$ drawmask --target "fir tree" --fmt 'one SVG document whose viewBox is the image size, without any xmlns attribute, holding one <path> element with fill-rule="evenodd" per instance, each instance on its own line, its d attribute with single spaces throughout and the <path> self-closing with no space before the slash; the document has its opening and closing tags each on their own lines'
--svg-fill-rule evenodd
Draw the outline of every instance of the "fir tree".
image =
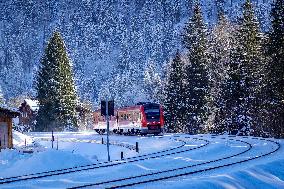
<svg viewBox="0 0 284 189">
<path fill-rule="evenodd" d="M 187 116 L 188 124 L 187 130 L 191 133 L 196 133 L 201 131 L 207 118 L 208 112 L 207 108 L 208 98 L 208 94 L 209 82 L 208 73 L 207 69 L 209 60 L 207 50 L 208 46 L 207 41 L 207 30 L 204 24 L 200 5 L 196 3 L 193 15 L 189 22 L 186 25 L 183 35 L 183 42 L 185 46 L 188 50 L 187 57 L 189 62 L 185 68 L 185 80 L 184 84 L 185 94 L 185 102 L 186 106 L 184 112 Z"/>
<path fill-rule="evenodd" d="M 240 19 L 240 24 L 235 34 L 237 44 L 234 49 L 231 57 L 232 61 L 228 72 L 228 76 L 224 92 L 225 92 L 225 99 L 226 103 L 224 112 L 226 112 L 227 125 L 229 129 L 229 134 L 241 134 L 250 135 L 258 130 L 257 126 L 259 121 L 258 118 L 258 110 L 257 106 L 259 105 L 261 99 L 259 97 L 261 89 L 263 78 L 262 72 L 263 68 L 263 62 L 262 41 L 257 21 L 254 15 L 252 4 L 249 0 L 247 0 L 244 5 L 243 15 Z"/>
<path fill-rule="evenodd" d="M 49 41 L 43 57 L 41 61 L 41 65 L 40 69 L 38 73 L 36 84 L 37 94 L 37 98 L 39 101 L 40 106 L 37 118 L 36 129 L 38 131 L 49 131 L 53 130 L 57 131 L 73 129 L 77 129 L 76 113 L 75 108 L 76 108 L 77 100 L 73 77 L 72 70 L 69 58 L 62 38 L 59 32 L 54 32 L 53 35 Z"/>
<path fill-rule="evenodd" d="M 226 124 L 226 113 L 224 110 L 226 102 L 224 99 L 224 92 L 223 88 L 228 77 L 228 71 L 230 66 L 231 60 L 231 55 L 233 51 L 234 46 L 236 43 L 234 36 L 235 30 L 235 25 L 231 24 L 224 14 L 220 13 L 217 25 L 213 29 L 210 36 L 210 46 L 209 50 L 210 54 L 210 58 L 211 58 L 209 66 L 210 84 L 210 92 L 211 96 L 210 105 L 210 115 L 208 121 L 209 130 L 216 133 L 223 133 L 229 130 Z"/>
<path fill-rule="evenodd" d="M 178 132 L 183 131 L 184 123 L 184 114 L 182 106 L 183 106 L 183 69 L 184 63 L 181 58 L 181 56 L 179 52 L 177 52 L 175 57 L 170 63 L 167 72 L 167 76 L 165 85 L 164 90 L 164 97 L 163 102 L 165 121 L 167 131 L 172 132 Z"/>
<path fill-rule="evenodd" d="M 272 131 L 271 133 L 276 137 L 284 137 L 284 15 L 284 0 L 277 0 L 273 3 L 271 12 L 272 20 L 272 28 L 269 34 L 268 53 L 270 57 L 269 65 L 268 70 L 268 90 L 267 92 L 269 101 L 267 106 L 271 114 L 266 116 L 270 118 L 265 122 Z"/>
</svg>

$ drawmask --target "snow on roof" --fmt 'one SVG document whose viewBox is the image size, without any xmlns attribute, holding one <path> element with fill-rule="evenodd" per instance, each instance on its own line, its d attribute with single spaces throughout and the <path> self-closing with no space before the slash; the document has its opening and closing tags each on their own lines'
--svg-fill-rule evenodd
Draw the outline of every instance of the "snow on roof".
<svg viewBox="0 0 284 189">
<path fill-rule="evenodd" d="M 29 106 L 32 111 L 37 111 L 39 108 L 39 104 L 38 100 L 25 99 L 24 101 L 28 104 L 26 105 L 30 105 Z"/>
</svg>

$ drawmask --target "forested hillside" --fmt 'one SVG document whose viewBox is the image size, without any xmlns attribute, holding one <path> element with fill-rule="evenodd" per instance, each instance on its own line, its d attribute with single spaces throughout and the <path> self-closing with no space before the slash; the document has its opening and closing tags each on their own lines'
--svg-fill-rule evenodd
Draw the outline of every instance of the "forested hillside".
<svg viewBox="0 0 284 189">
<path fill-rule="evenodd" d="M 0 0 L 0 88 L 6 100 L 22 95 L 35 96 L 34 78 L 47 41 L 51 36 L 52 32 L 56 30 L 60 31 L 66 44 L 74 68 L 78 94 L 81 99 L 96 102 L 100 96 L 108 94 L 117 99 L 118 105 L 129 104 L 138 101 L 152 98 L 147 92 L 147 88 L 153 84 L 158 85 L 165 74 L 165 64 L 175 55 L 177 48 L 183 48 L 181 44 L 181 32 L 185 23 L 192 14 L 194 0 L 98 0 L 94 1 L 88 0 L 64 0 L 60 1 L 52 0 Z M 201 4 L 205 22 L 210 29 L 217 22 L 217 9 L 224 9 L 230 20 L 234 23 L 242 12 L 243 0 L 215 0 L 202 0 Z M 255 12 L 260 23 L 260 27 L 263 32 L 267 31 L 270 24 L 269 20 L 270 4 L 272 0 L 254 0 Z"/>
</svg>

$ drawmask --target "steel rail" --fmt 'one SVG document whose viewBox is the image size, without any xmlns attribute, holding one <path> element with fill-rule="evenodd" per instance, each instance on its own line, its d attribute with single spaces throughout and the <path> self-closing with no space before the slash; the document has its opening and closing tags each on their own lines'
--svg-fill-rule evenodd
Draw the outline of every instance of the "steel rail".
<svg viewBox="0 0 284 189">
<path fill-rule="evenodd" d="M 174 139 L 174 140 L 183 142 L 181 143 L 183 144 L 173 148 L 172 148 L 160 151 L 142 155 L 128 158 L 126 158 L 122 161 L 114 160 L 116 161 L 106 162 L 102 162 L 95 164 L 80 166 L 69 168 L 55 170 L 42 172 L 38 173 L 24 175 L 12 177 L 4 178 L 0 179 L 0 184 L 6 184 L 21 181 L 36 179 L 53 176 L 58 175 L 66 174 L 83 171 L 101 168 L 106 167 L 110 167 L 123 164 L 152 159 L 169 155 L 181 153 L 197 149 L 208 145 L 209 141 L 203 139 L 193 138 L 193 139 L 205 141 L 206 143 L 197 147 L 183 150 L 175 151 L 177 152 L 170 152 L 172 151 L 183 148 L 186 144 L 186 142 L 179 139 Z M 165 153 L 167 154 L 162 154 Z M 159 154 L 161 155 L 156 155 Z"/>
<path fill-rule="evenodd" d="M 153 182 L 174 178 L 182 176 L 190 175 L 215 169 L 219 168 L 226 167 L 233 165 L 238 164 L 249 161 L 266 156 L 267 156 L 274 153 L 280 149 L 280 144 L 277 142 L 270 140 L 265 140 L 273 143 L 277 145 L 277 148 L 267 153 L 249 158 L 247 159 L 235 162 L 207 168 L 188 172 L 177 174 L 172 175 L 153 179 L 152 178 L 147 180 L 136 182 L 125 184 L 108 187 L 106 188 L 119 188 L 126 187 Z M 100 182 L 96 183 L 92 183 L 84 185 L 74 187 L 70 187 L 69 189 L 82 188 L 101 185 L 106 184 L 128 180 L 156 175 L 164 173 L 172 172 L 185 169 L 216 162 L 235 157 L 243 154 L 251 150 L 253 145 L 249 143 L 244 141 L 240 141 L 244 143 L 249 144 L 249 148 L 239 153 L 229 156 L 212 160 L 205 162 L 178 168 L 155 172 L 146 174 L 118 179 L 107 181 Z M 263 140 L 265 139 L 263 139 L 255 138 L 253 139 Z M 239 141 L 241 140 L 228 139 L 230 140 Z M 224 139 L 226 138 L 221 138 Z"/>
</svg>

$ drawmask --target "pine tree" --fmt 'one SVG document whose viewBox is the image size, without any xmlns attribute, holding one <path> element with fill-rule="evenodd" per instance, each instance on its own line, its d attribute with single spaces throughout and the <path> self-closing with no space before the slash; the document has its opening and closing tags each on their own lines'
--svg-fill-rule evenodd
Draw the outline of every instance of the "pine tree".
<svg viewBox="0 0 284 189">
<path fill-rule="evenodd" d="M 259 111 L 257 107 L 259 105 L 261 98 L 259 98 L 263 80 L 263 63 L 264 61 L 262 49 L 262 42 L 261 35 L 259 31 L 258 23 L 254 15 L 252 4 L 249 0 L 247 0 L 244 5 L 243 16 L 239 19 L 240 23 L 235 35 L 237 44 L 233 51 L 231 58 L 232 59 L 224 92 L 225 92 L 225 110 L 227 122 L 226 124 L 229 129 L 229 134 L 239 134 L 250 135 L 258 131 L 258 127 L 259 121 L 258 117 Z"/>
<path fill-rule="evenodd" d="M 234 36 L 235 30 L 235 25 L 231 24 L 224 14 L 220 13 L 219 16 L 217 25 L 213 29 L 210 36 L 210 46 L 209 50 L 211 59 L 209 64 L 210 86 L 211 101 L 210 106 L 210 114 L 208 122 L 209 130 L 215 133 L 222 133 L 227 132 L 228 128 L 225 123 L 226 123 L 226 112 L 224 112 L 224 106 L 226 102 L 224 98 L 224 92 L 223 88 L 228 77 L 228 71 L 230 66 L 231 60 L 231 55 L 233 51 L 234 46 L 236 43 Z"/>
<path fill-rule="evenodd" d="M 208 70 L 207 71 L 209 61 L 208 56 L 207 50 L 208 46 L 207 41 L 207 30 L 205 24 L 203 23 L 203 19 L 200 5 L 196 3 L 193 15 L 189 22 L 186 24 L 183 35 L 183 42 L 185 46 L 188 50 L 187 56 L 188 60 L 188 64 L 185 68 L 185 80 L 184 84 L 185 92 L 185 99 L 186 107 L 184 112 L 187 114 L 187 121 L 188 119 L 187 129 L 189 132 L 194 134 L 202 131 L 206 120 L 208 115 L 208 108 L 207 110 L 208 100 L 209 96 L 208 95 L 209 83 Z"/>
<path fill-rule="evenodd" d="M 164 89 L 164 97 L 163 102 L 165 121 L 166 127 L 168 132 L 179 132 L 183 131 L 184 125 L 185 119 L 184 121 L 183 102 L 183 69 L 184 63 L 181 58 L 181 56 L 179 52 L 177 52 L 175 57 L 170 63 L 167 72 L 167 76 Z"/>
<path fill-rule="evenodd" d="M 40 106 L 37 118 L 36 129 L 38 131 L 49 131 L 53 130 L 58 131 L 64 130 L 77 129 L 76 112 L 77 99 L 71 65 L 68 56 L 63 40 L 59 32 L 54 32 L 48 43 L 45 53 L 41 61 L 41 65 L 40 69 L 38 73 L 36 84 L 37 94 L 37 99 L 39 100 Z"/>
<path fill-rule="evenodd" d="M 265 122 L 269 127 L 272 134 L 276 137 L 284 137 L 284 15 L 284 0 L 276 0 L 272 6 L 271 14 L 272 18 L 272 28 L 269 34 L 268 53 L 270 58 L 268 70 L 268 90 L 267 92 L 269 101 L 267 105 L 270 113 L 268 116 L 270 119 Z"/>
</svg>

